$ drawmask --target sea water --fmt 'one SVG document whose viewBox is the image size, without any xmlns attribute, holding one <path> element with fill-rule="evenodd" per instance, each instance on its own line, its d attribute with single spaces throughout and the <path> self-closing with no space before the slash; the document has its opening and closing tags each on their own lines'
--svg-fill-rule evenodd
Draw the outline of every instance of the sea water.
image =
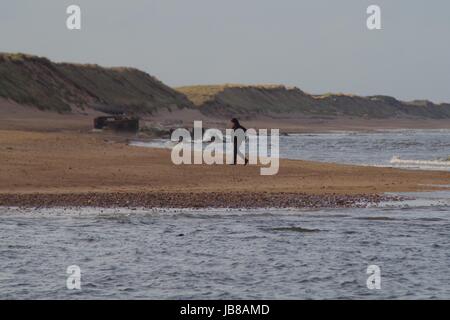
<svg viewBox="0 0 450 320">
<path fill-rule="evenodd" d="M 336 131 L 324 133 L 314 133 L 292 134 L 285 136 L 280 136 L 280 158 L 306 160 L 371 166 L 392 167 L 408 169 L 435 170 L 450 171 L 450 130 L 446 129 L 432 130 L 417 130 L 404 129 L 400 130 L 384 130 L 367 132 L 347 131 Z M 172 148 L 176 143 L 166 139 L 156 139 L 148 142 L 132 142 L 133 146 L 164 148 Z M 256 152 L 256 150 L 248 150 L 248 152 Z"/>
<path fill-rule="evenodd" d="M 430 195 L 421 203 L 385 204 L 378 208 L 325 210 L 271 209 L 245 210 L 186 210 L 105 209 L 95 208 L 73 209 L 64 208 L 36 209 L 0 208 L 0 299 L 41 299 L 57 298 L 82 299 L 333 299 L 417 299 L 450 298 L 450 217 L 448 195 Z M 66 288 L 67 268 L 70 264 L 81 268 L 81 290 L 70 290 Z M 378 265 L 381 270 L 381 290 L 371 290 L 366 286 L 368 265 Z"/>
<path fill-rule="evenodd" d="M 337 132 L 313 134 L 301 134 L 282 137 L 280 144 L 280 153 L 287 158 L 350 164 L 401 168 L 408 169 L 435 170 L 450 171 L 450 130 L 445 129 L 441 130 L 386 130 L 374 132 Z"/>
</svg>

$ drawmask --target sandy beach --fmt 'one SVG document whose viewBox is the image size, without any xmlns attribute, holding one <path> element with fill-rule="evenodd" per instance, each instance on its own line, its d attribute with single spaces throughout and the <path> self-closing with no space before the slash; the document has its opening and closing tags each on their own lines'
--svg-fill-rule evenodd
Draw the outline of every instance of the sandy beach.
<svg viewBox="0 0 450 320">
<path fill-rule="evenodd" d="M 359 203 L 375 203 L 385 199 L 383 192 L 405 192 L 437 189 L 450 181 L 450 172 L 414 171 L 287 160 L 281 160 L 279 173 L 275 176 L 260 176 L 259 166 L 197 165 L 187 165 L 177 166 L 172 164 L 169 150 L 134 147 L 126 144 L 130 137 L 120 137 L 109 134 L 89 132 L 80 128 L 68 130 L 57 129 L 63 125 L 56 122 L 55 129 L 44 131 L 0 130 L 0 206 L 83 206 L 118 207 L 122 206 L 165 207 L 344 207 L 355 206 Z"/>
</svg>

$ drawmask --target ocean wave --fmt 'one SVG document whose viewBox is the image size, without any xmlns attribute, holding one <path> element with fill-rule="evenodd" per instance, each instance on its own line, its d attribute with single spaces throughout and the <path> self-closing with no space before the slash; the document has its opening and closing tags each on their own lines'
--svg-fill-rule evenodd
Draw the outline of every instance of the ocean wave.
<svg viewBox="0 0 450 320">
<path fill-rule="evenodd" d="M 412 165 L 423 166 L 444 167 L 450 167 L 450 157 L 446 159 L 426 160 L 415 160 L 411 159 L 409 160 L 405 159 L 401 159 L 397 156 L 394 156 L 390 161 L 391 164 L 402 165 Z"/>
</svg>

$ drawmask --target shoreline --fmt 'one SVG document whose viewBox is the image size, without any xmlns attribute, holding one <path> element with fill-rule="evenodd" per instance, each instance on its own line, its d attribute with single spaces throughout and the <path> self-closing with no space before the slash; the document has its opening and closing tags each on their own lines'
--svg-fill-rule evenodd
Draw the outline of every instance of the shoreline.
<svg viewBox="0 0 450 320">
<path fill-rule="evenodd" d="M 403 201 L 405 197 L 395 195 L 363 194 L 346 195 L 342 194 L 323 194 L 319 195 L 296 193 L 221 193 L 213 192 L 205 193 L 82 193 L 48 194 L 37 193 L 25 194 L 0 194 L 0 207 L 39 208 L 58 208 L 62 207 L 79 208 L 89 207 L 104 208 L 125 208 L 130 209 L 135 208 L 154 209 L 158 208 L 171 209 L 206 209 L 210 208 L 225 209 L 260 209 L 269 208 L 284 209 L 288 208 L 303 209 L 327 209 L 350 208 L 362 208 L 388 201 Z"/>
</svg>

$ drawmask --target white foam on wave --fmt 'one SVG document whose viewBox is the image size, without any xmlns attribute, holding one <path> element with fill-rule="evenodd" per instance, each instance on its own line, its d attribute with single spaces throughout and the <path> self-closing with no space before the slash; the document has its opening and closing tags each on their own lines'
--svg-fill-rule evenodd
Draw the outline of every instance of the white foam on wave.
<svg viewBox="0 0 450 320">
<path fill-rule="evenodd" d="M 413 160 L 401 159 L 397 156 L 394 156 L 390 161 L 391 164 L 400 165 L 417 166 L 438 167 L 449 167 L 450 169 L 450 161 L 448 160 Z"/>
</svg>

